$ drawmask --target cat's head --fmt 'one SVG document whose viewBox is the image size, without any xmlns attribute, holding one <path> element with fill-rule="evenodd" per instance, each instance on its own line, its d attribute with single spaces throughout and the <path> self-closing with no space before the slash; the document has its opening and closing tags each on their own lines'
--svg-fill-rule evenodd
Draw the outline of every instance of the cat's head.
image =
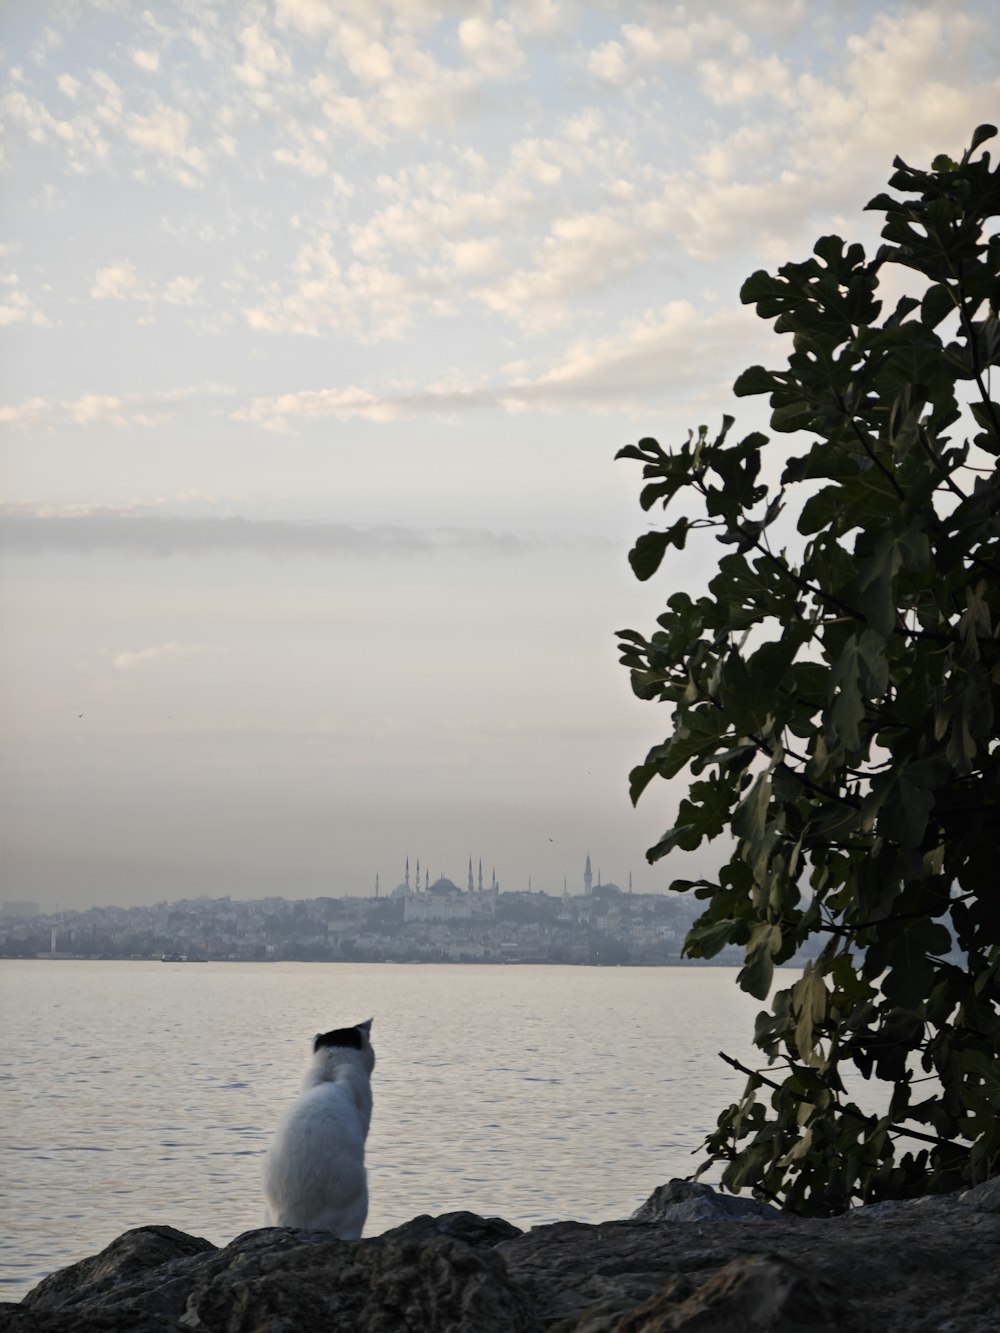
<svg viewBox="0 0 1000 1333">
<path fill-rule="evenodd" d="M 369 1019 L 350 1027 L 336 1029 L 315 1035 L 313 1046 L 314 1057 L 331 1065 L 342 1063 L 343 1059 L 350 1052 L 360 1052 L 362 1067 L 370 1074 L 374 1068 L 375 1056 L 370 1040 L 370 1035 L 373 1019 Z"/>
</svg>

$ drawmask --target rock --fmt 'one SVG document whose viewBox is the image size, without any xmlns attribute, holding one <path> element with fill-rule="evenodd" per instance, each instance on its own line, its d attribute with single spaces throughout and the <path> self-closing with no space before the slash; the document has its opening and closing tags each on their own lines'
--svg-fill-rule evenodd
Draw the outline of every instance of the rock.
<svg viewBox="0 0 1000 1333">
<path fill-rule="evenodd" d="M 961 1206 L 981 1212 L 990 1213 L 1000 1212 L 1000 1175 L 991 1179 L 959 1194 L 958 1202 Z"/>
<path fill-rule="evenodd" d="M 111 1310 L 123 1300 L 132 1308 L 140 1303 L 147 1312 L 176 1317 L 183 1312 L 188 1283 L 189 1260 L 208 1253 L 216 1254 L 216 1247 L 208 1241 L 165 1226 L 147 1226 L 125 1232 L 98 1254 L 52 1274 L 35 1287 L 24 1299 L 23 1305 L 39 1311 L 82 1306 Z"/>
<path fill-rule="evenodd" d="M 832 1219 L 798 1219 L 761 1204 L 720 1196 L 706 1186 L 674 1181 L 660 1187 L 630 1219 L 592 1225 L 565 1221 L 521 1233 L 505 1221 L 464 1212 L 419 1217 L 378 1237 L 346 1243 L 323 1233 L 271 1228 L 246 1233 L 224 1248 L 163 1226 L 127 1232 L 98 1255 L 51 1275 L 18 1305 L 0 1305 L 0 1333 L 321 1333 L 663 1333 L 994 1333 L 1000 1322 L 1000 1179 L 954 1195 L 878 1205 Z"/>
<path fill-rule="evenodd" d="M 489 1249 L 478 1250 L 447 1235 L 413 1241 L 390 1236 L 353 1243 L 336 1240 L 300 1245 L 274 1257 L 265 1250 L 213 1272 L 208 1270 L 195 1281 L 181 1322 L 183 1328 L 221 1333 L 276 1333 L 280 1330 L 354 1330 L 358 1333 L 428 1333 L 428 1329 L 459 1333 L 534 1333 L 539 1328 L 523 1295 L 511 1284 L 502 1260 Z"/>
<path fill-rule="evenodd" d="M 758 1330 L 765 1333 L 865 1333 L 866 1324 L 859 1312 L 832 1285 L 810 1273 L 804 1266 L 771 1254 L 738 1259 L 725 1266 L 682 1303 L 677 1303 L 677 1284 L 672 1284 L 617 1323 L 613 1333 L 747 1333 Z"/>
<path fill-rule="evenodd" d="M 432 1236 L 445 1235 L 461 1240 L 474 1247 L 492 1247 L 500 1242 L 524 1234 L 521 1230 L 500 1217 L 485 1218 L 467 1211 L 457 1211 L 436 1216 L 421 1215 L 382 1235 L 403 1239 L 424 1239 Z"/>
<path fill-rule="evenodd" d="M 675 1179 L 657 1187 L 647 1201 L 632 1214 L 631 1220 L 643 1222 L 722 1220 L 736 1217 L 773 1219 L 781 1214 L 772 1206 L 750 1199 L 718 1193 L 706 1184 Z"/>
<path fill-rule="evenodd" d="M 7 1306 L 0 1316 L 3 1333 L 60 1333 L 95 1328 L 117 1330 L 225 1333 L 307 1333 L 311 1330 L 350 1330 L 354 1333 L 466 1333 L 537 1333 L 539 1326 L 523 1293 L 512 1284 L 504 1264 L 484 1238 L 518 1231 L 499 1219 L 482 1219 L 468 1213 L 414 1222 L 384 1236 L 352 1243 L 325 1234 L 273 1227 L 246 1233 L 222 1249 L 166 1228 L 145 1228 L 126 1233 L 100 1254 L 51 1276 L 28 1294 L 21 1306 Z M 456 1229 L 478 1236 L 478 1248 L 448 1233 Z"/>
<path fill-rule="evenodd" d="M 710 1216 L 678 1221 L 671 1209 L 705 1197 L 679 1181 L 658 1189 L 632 1219 L 591 1225 L 565 1222 L 537 1228 L 497 1246 L 512 1276 L 530 1296 L 540 1319 L 551 1333 L 626 1333 L 646 1326 L 626 1323 L 641 1309 L 649 1329 L 722 1330 L 794 1329 L 795 1311 L 801 1303 L 825 1304 L 829 1327 L 852 1330 L 869 1326 L 881 1333 L 993 1333 L 1000 1324 L 1000 1214 L 993 1211 L 998 1197 L 994 1181 L 959 1195 L 922 1199 L 856 1211 L 835 1219 L 796 1218 L 771 1209 L 763 1226 L 760 1213 L 731 1214 L 709 1203 Z M 758 1306 L 760 1322 L 747 1322 L 749 1260 L 765 1258 L 792 1265 L 786 1272 L 788 1295 L 785 1310 L 769 1312 Z M 806 1273 L 810 1283 L 808 1302 L 805 1288 L 791 1282 L 791 1272 Z M 728 1268 L 729 1275 L 718 1289 L 707 1284 Z M 825 1328 L 817 1315 L 802 1328 Z M 746 1271 L 747 1276 L 737 1285 L 731 1275 Z"/>
</svg>

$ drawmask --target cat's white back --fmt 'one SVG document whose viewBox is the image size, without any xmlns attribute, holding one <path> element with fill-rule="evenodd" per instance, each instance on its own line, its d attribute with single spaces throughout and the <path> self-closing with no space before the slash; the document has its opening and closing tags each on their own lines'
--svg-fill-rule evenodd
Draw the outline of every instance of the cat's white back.
<svg viewBox="0 0 1000 1333">
<path fill-rule="evenodd" d="M 370 1041 L 371 1018 L 353 1028 L 339 1029 L 315 1037 L 312 1061 L 304 1079 L 301 1095 L 282 1117 L 264 1161 L 263 1178 L 267 1217 L 270 1225 L 329 1231 L 345 1240 L 361 1237 L 369 1206 L 364 1148 L 372 1112 L 371 1074 L 376 1060 Z"/>
</svg>

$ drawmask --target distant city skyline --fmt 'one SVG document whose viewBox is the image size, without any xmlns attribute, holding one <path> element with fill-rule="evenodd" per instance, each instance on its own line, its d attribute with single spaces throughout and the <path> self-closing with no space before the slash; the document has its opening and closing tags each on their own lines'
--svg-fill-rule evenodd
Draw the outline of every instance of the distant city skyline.
<svg viewBox="0 0 1000 1333">
<path fill-rule="evenodd" d="M 877 219 L 863 205 L 886 186 L 896 153 L 918 166 L 961 150 L 1000 104 L 1000 25 L 988 0 L 863 0 L 850 4 L 731 0 L 701 6 L 627 0 L 181 0 L 160 7 L 141 0 L 13 0 L 0 11 L 1 230 L 0 249 L 0 899 L 64 906 L 208 895 L 364 895 L 418 846 L 459 872 L 478 847 L 508 889 L 577 882 L 578 849 L 590 847 L 597 871 L 645 892 L 715 872 L 729 848 L 713 845 L 649 868 L 643 854 L 674 823 L 684 779 L 654 783 L 633 811 L 627 775 L 669 728 L 669 711 L 636 701 L 616 657 L 615 630 L 649 630 L 671 592 L 702 589 L 720 550 L 688 545 L 649 586 L 632 578 L 626 552 L 656 518 L 639 508 L 640 475 L 614 452 L 645 434 L 671 445 L 731 410 L 742 433 L 766 424 L 766 404 L 731 397 L 734 378 L 753 362 L 780 366 L 790 349 L 738 299 L 749 273 L 803 257 L 822 233 L 878 246 Z"/>
<path fill-rule="evenodd" d="M 29 905 L 0 906 L 0 958 L 35 958 L 70 961 L 82 958 L 156 959 L 171 963 L 202 961 L 447 962 L 664 965 L 680 963 L 683 938 L 700 905 L 678 895 L 638 895 L 595 888 L 592 894 L 501 893 L 498 887 L 464 889 L 442 876 L 425 890 L 401 884 L 388 896 L 293 900 L 277 897 L 246 899 L 199 897 L 131 907 L 109 906 L 44 914 Z"/>
</svg>

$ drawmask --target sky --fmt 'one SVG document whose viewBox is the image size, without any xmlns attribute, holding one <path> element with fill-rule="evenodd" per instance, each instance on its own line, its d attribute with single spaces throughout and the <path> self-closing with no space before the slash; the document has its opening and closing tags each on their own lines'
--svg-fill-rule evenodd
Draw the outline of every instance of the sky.
<svg viewBox="0 0 1000 1333">
<path fill-rule="evenodd" d="M 369 894 L 400 882 L 406 860 L 464 884 L 469 857 L 506 890 L 581 891 L 585 855 L 601 878 L 648 893 L 728 858 L 717 845 L 649 867 L 643 853 L 671 823 L 684 785 L 658 783 L 631 809 L 627 773 L 669 729 L 669 711 L 633 698 L 613 638 L 625 626 L 650 632 L 667 595 L 705 583 L 719 549 L 680 553 L 646 586 L 633 580 L 626 552 L 652 519 L 638 508 L 639 470 L 613 454 L 645 434 L 670 444 L 733 410 L 740 430 L 762 425 L 761 404 L 731 398 L 731 382 L 751 362 L 779 366 L 788 352 L 738 296 L 752 270 L 804 258 L 822 233 L 878 243 L 865 202 L 885 186 L 896 153 L 918 166 L 963 149 L 977 123 L 1000 120 L 1000 26 L 990 0 L 891 3 L 730 0 L 695 5 L 539 0 L 6 0 L 0 8 L 0 898 L 56 909 L 186 898 Z"/>
</svg>

